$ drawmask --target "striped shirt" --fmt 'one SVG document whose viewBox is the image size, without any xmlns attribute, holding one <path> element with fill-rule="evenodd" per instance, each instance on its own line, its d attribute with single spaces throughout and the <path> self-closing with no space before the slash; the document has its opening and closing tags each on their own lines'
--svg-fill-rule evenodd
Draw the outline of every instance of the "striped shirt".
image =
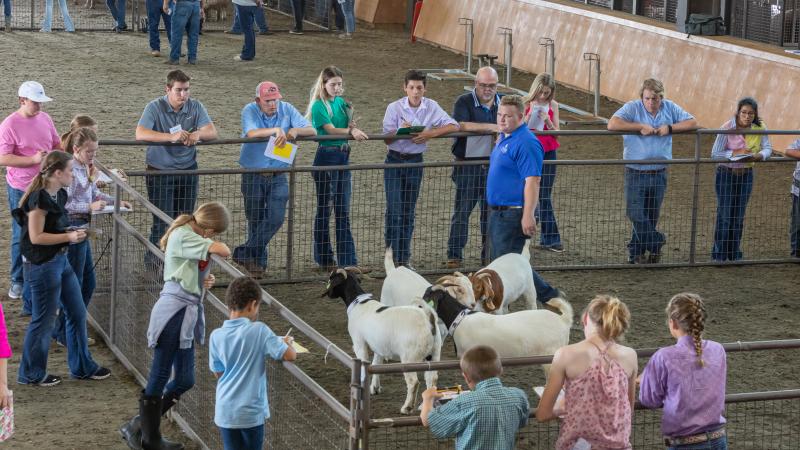
<svg viewBox="0 0 800 450">
<path fill-rule="evenodd" d="M 712 148 L 711 159 L 728 160 L 732 155 L 734 150 L 739 150 L 731 145 L 731 141 L 747 144 L 745 135 L 736 135 L 718 134 Z M 768 135 L 762 135 L 756 140 L 758 144 L 756 148 L 748 148 L 753 153 L 760 153 L 764 161 L 772 155 L 772 147 Z M 720 165 L 732 168 L 737 168 L 752 167 L 754 163 L 722 163 Z M 736 128 L 735 116 L 720 127 L 727 130 Z M 760 129 L 766 129 L 762 121 L 762 126 Z M 759 129 L 754 126 L 755 129 Z"/>
<path fill-rule="evenodd" d="M 432 410 L 428 417 L 430 432 L 438 438 L 456 437 L 456 450 L 477 449 L 510 450 L 514 448 L 517 430 L 527 424 L 529 412 L 528 399 L 522 390 L 503 386 L 499 378 L 494 377 L 480 382 L 475 386 L 475 391 L 464 393 L 447 403 Z"/>
<path fill-rule="evenodd" d="M 67 188 L 68 198 L 65 208 L 69 214 L 91 214 L 91 210 L 90 206 L 93 201 L 100 200 L 104 200 L 110 205 L 114 204 L 114 197 L 102 192 L 90 177 L 88 167 L 80 163 L 77 159 L 73 159 L 73 180 L 70 186 Z"/>
</svg>

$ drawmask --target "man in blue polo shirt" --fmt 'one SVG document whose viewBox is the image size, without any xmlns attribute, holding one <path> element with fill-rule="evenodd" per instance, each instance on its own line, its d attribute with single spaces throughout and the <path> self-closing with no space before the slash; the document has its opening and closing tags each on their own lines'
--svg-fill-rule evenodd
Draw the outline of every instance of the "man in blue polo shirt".
<svg viewBox="0 0 800 450">
<path fill-rule="evenodd" d="M 247 241 L 233 250 L 233 260 L 248 271 L 255 278 L 263 277 L 267 264 L 267 244 L 283 224 L 289 193 L 287 174 L 274 171 L 242 173 L 241 189 L 244 199 L 245 213 L 248 221 L 247 234 Z M 242 130 L 242 137 L 253 138 L 269 138 L 275 136 L 275 146 L 281 146 L 287 141 L 292 141 L 301 136 L 314 136 L 317 132 L 293 105 L 283 101 L 278 86 L 271 81 L 264 81 L 257 86 L 255 100 L 244 107 L 241 114 Z M 246 169 L 279 169 L 289 167 L 288 163 L 265 156 L 267 142 L 242 143 L 239 164 Z"/>
<path fill-rule="evenodd" d="M 613 115 L 608 124 L 608 131 L 632 131 L 640 134 L 623 136 L 624 147 L 623 158 L 627 160 L 672 160 L 672 133 L 696 129 L 698 125 L 693 116 L 671 101 L 664 99 L 664 88 L 662 83 L 655 79 L 647 79 L 643 83 L 640 93 L 640 99 L 628 102 Z M 667 179 L 666 164 L 627 164 L 625 168 L 625 185 L 626 213 L 632 224 L 632 236 L 628 245 L 629 255 L 628 262 L 632 264 L 659 263 L 661 259 L 661 250 L 666 238 L 657 228 L 661 205 L 666 191 Z"/>
<path fill-rule="evenodd" d="M 453 167 L 452 178 L 456 188 L 455 200 L 448 242 L 448 259 L 445 264 L 445 268 L 454 269 L 463 267 L 463 251 L 468 239 L 469 218 L 476 204 L 480 203 L 481 260 L 485 265 L 488 259 L 486 242 L 487 206 L 485 195 L 488 165 L 458 165 Z M 460 131 L 483 132 L 497 132 L 496 119 L 500 98 L 497 92 L 498 75 L 493 67 L 482 67 L 476 72 L 475 87 L 471 92 L 461 95 L 455 103 L 453 117 L 459 123 Z M 455 138 L 452 148 L 455 161 L 488 161 L 493 145 L 493 135 Z"/>
<path fill-rule="evenodd" d="M 136 139 L 154 143 L 147 146 L 146 161 L 148 171 L 169 170 L 197 170 L 195 143 L 216 139 L 218 135 L 215 127 L 202 103 L 190 97 L 190 77 L 180 70 L 174 70 L 167 74 L 166 95 L 148 103 L 136 127 Z M 149 201 L 168 215 L 174 218 L 181 214 L 192 214 L 197 198 L 198 180 L 197 175 L 170 175 L 164 176 L 152 175 L 146 177 L 146 182 Z M 156 246 L 166 230 L 166 224 L 154 215 L 149 240 Z M 183 145 L 160 145 L 156 143 L 180 143 Z"/>
</svg>

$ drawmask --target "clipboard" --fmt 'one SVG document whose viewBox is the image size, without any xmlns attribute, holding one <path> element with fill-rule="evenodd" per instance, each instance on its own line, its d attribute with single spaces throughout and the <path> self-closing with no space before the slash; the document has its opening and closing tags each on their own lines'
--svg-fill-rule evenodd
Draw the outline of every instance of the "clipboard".
<svg viewBox="0 0 800 450">
<path fill-rule="evenodd" d="M 297 145 L 287 142 L 282 146 L 278 148 L 275 144 L 276 139 L 273 135 L 268 142 L 265 150 L 264 155 L 272 159 L 286 163 L 290 165 L 293 164 L 297 150 Z"/>
<path fill-rule="evenodd" d="M 426 126 L 410 126 L 412 127 L 407 127 L 401 128 L 397 130 L 396 135 L 407 135 L 412 134 L 419 133 L 425 130 Z"/>
</svg>

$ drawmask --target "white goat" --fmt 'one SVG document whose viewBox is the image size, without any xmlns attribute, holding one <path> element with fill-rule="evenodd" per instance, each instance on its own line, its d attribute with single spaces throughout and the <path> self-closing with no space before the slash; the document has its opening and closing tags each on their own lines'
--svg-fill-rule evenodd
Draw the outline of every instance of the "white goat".
<svg viewBox="0 0 800 450">
<path fill-rule="evenodd" d="M 430 282 L 414 271 L 404 266 L 396 267 L 393 262 L 393 255 L 391 247 L 387 247 L 384 262 L 386 277 L 383 283 L 381 293 L 381 302 L 387 305 L 394 306 L 410 305 L 417 299 L 421 299 L 427 288 L 431 286 Z M 472 283 L 469 278 L 458 271 L 451 275 L 447 275 L 437 280 L 436 284 L 442 284 L 451 295 L 464 305 L 472 309 L 476 307 L 476 302 Z"/>
<path fill-rule="evenodd" d="M 478 305 L 477 310 L 498 314 L 508 314 L 509 305 L 521 297 L 525 299 L 528 309 L 533 310 L 537 309 L 537 296 L 534 283 L 532 269 L 530 263 L 529 240 L 527 240 L 521 254 L 511 253 L 500 256 L 484 268 L 469 276 Z"/>
<path fill-rule="evenodd" d="M 360 360 L 369 361 L 369 350 L 374 352 L 373 364 L 380 364 L 386 359 L 398 359 L 403 363 L 412 363 L 440 360 L 442 340 L 434 311 L 419 299 L 415 305 L 403 306 L 387 306 L 376 300 L 364 292 L 355 276 L 342 269 L 337 269 L 330 274 L 326 295 L 331 298 L 341 298 L 347 307 L 348 331 L 352 340 L 354 353 Z M 409 415 L 413 410 L 419 384 L 416 372 L 408 372 L 404 374 L 407 387 L 407 395 L 400 412 Z M 439 374 L 434 371 L 426 371 L 425 375 L 426 387 L 436 386 Z M 373 374 L 370 390 L 373 395 L 381 392 L 380 378 L 378 374 Z"/>
<path fill-rule="evenodd" d="M 486 345 L 495 349 L 501 357 L 524 357 L 542 355 L 551 355 L 561 347 L 569 343 L 570 330 L 573 318 L 573 309 L 569 303 L 559 298 L 551 299 L 548 303 L 560 312 L 560 314 L 547 310 L 525 310 L 503 315 L 496 315 L 469 310 L 454 299 L 440 286 L 434 285 L 425 293 L 424 300 L 433 302 L 438 316 L 448 328 L 448 332 L 453 336 L 459 356 L 469 349 L 477 345 Z M 549 372 L 549 365 L 542 365 L 546 377 Z"/>
</svg>

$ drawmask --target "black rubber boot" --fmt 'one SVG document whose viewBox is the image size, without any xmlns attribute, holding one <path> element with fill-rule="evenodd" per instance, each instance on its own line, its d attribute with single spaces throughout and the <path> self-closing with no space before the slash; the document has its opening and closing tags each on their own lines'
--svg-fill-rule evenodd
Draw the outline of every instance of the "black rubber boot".
<svg viewBox="0 0 800 450">
<path fill-rule="evenodd" d="M 162 399 L 160 396 L 156 397 L 143 396 L 140 402 L 140 414 L 142 436 L 141 447 L 144 450 L 180 450 L 184 449 L 184 445 L 180 443 L 176 443 L 168 441 L 162 438 L 160 428 L 162 405 Z"/>
<path fill-rule="evenodd" d="M 164 416 L 171 408 L 177 404 L 179 399 L 179 395 L 172 393 L 168 393 L 164 395 L 162 400 L 161 415 Z"/>
<path fill-rule="evenodd" d="M 135 450 L 141 450 L 142 448 L 141 444 L 142 438 L 141 423 L 140 416 L 136 415 L 129 421 L 124 424 L 119 430 L 120 433 L 130 449 Z"/>
</svg>

